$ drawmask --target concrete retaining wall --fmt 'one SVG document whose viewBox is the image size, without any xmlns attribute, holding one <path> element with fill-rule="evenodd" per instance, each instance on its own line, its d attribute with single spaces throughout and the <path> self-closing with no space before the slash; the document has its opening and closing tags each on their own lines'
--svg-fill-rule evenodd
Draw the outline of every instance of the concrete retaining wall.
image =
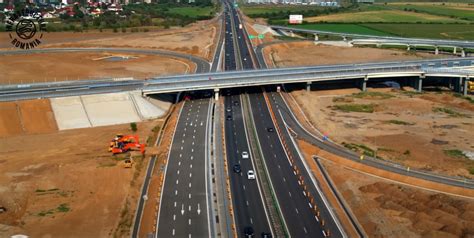
<svg viewBox="0 0 474 238">
<path fill-rule="evenodd" d="M 61 130 L 111 125 L 122 124 L 133 122 L 139 122 L 144 120 L 158 118 L 164 116 L 169 107 L 170 103 L 161 103 L 159 107 L 144 98 L 137 92 L 129 93 L 118 93 L 95 95 L 76 96 L 72 97 L 56 98 L 51 99 L 51 103 L 58 127 Z"/>
<path fill-rule="evenodd" d="M 92 126 L 87 115 L 85 111 L 80 97 L 74 96 L 75 97 L 54 98 L 50 99 L 51 104 L 56 120 L 59 131 L 60 130 L 79 128 L 91 127 Z"/>
</svg>

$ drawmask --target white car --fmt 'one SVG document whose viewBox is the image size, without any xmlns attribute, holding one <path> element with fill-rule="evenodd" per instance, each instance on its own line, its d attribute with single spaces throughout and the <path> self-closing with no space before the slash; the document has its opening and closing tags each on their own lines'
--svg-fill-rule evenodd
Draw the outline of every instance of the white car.
<svg viewBox="0 0 474 238">
<path fill-rule="evenodd" d="M 248 159 L 249 157 L 249 155 L 247 151 L 243 151 L 242 154 L 242 158 L 244 159 Z"/>
<path fill-rule="evenodd" d="M 247 176 L 249 180 L 255 180 L 256 178 L 255 174 L 253 170 L 249 170 L 247 173 Z"/>
</svg>

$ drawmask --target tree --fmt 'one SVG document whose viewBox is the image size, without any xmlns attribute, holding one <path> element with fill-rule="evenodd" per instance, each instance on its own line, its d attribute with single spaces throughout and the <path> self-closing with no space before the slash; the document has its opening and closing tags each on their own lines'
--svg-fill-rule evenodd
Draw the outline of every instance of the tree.
<svg viewBox="0 0 474 238">
<path fill-rule="evenodd" d="M 136 132 L 137 130 L 137 124 L 135 122 L 131 122 L 133 123 L 130 123 L 130 127 L 133 132 Z"/>
</svg>

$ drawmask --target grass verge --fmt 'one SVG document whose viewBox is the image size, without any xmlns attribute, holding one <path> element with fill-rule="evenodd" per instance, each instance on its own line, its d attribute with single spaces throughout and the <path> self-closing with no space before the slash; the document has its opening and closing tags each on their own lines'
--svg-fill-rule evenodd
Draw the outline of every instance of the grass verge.
<svg viewBox="0 0 474 238">
<path fill-rule="evenodd" d="M 467 159 L 468 158 L 461 150 L 455 149 L 452 149 L 448 150 L 444 150 L 445 155 L 446 155 L 453 158 L 463 158 Z"/>
<path fill-rule="evenodd" d="M 415 125 L 415 123 L 412 123 L 404 121 L 393 119 L 395 120 L 391 120 L 385 121 L 390 124 L 403 125 Z"/>
<path fill-rule="evenodd" d="M 434 109 L 433 107 L 433 112 L 438 113 L 444 113 L 450 116 L 451 117 L 469 117 L 468 115 L 458 112 L 452 109 L 448 108 L 435 107 Z"/>
<path fill-rule="evenodd" d="M 366 98 L 383 99 L 387 99 L 392 98 L 395 96 L 393 95 L 388 93 L 380 92 L 358 92 L 360 93 L 356 93 L 352 94 L 352 97 L 359 98 Z"/>
<path fill-rule="evenodd" d="M 356 112 L 369 113 L 373 113 L 375 110 L 375 104 L 342 104 L 338 105 L 334 105 L 333 108 L 340 111 L 347 112 Z"/>
<path fill-rule="evenodd" d="M 367 146 L 362 144 L 348 143 L 342 142 L 342 145 L 346 148 L 358 153 L 362 153 L 364 155 L 377 158 L 378 159 L 382 159 L 380 156 L 376 155 L 376 151 Z"/>
</svg>

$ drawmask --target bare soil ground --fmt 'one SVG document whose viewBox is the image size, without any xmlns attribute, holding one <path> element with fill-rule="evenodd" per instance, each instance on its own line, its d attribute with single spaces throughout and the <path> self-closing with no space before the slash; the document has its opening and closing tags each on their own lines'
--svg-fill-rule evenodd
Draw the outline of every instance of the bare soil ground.
<svg viewBox="0 0 474 238">
<path fill-rule="evenodd" d="M 472 121 L 474 114 L 474 104 L 470 103 L 463 99 L 455 97 L 447 93 L 442 94 L 434 93 L 413 94 L 402 91 L 387 91 L 380 94 L 391 98 L 384 99 L 368 96 L 359 97 L 347 93 L 354 90 L 333 90 L 308 92 L 304 91 L 296 91 L 292 93 L 313 125 L 318 128 L 331 139 L 336 142 L 368 147 L 377 151 L 377 155 L 384 159 L 390 160 L 409 167 L 455 176 L 473 178 L 469 171 L 474 165 L 474 161 L 465 158 L 452 156 L 446 151 L 450 150 L 474 151 L 474 142 L 469 138 L 474 138 L 474 125 Z M 354 112 L 345 112 L 335 108 L 339 105 L 371 105 L 374 109 L 374 113 Z M 441 109 L 449 109 L 451 114 L 439 110 Z"/>
<path fill-rule="evenodd" d="M 329 174 L 331 179 L 367 234 L 372 237 L 471 237 L 474 231 L 472 227 L 474 220 L 471 209 L 474 205 L 474 196 L 471 190 L 457 188 L 440 184 L 430 183 L 401 175 L 393 174 L 354 162 L 346 160 L 325 152 L 303 141 L 298 141 L 300 147 L 305 155 L 318 155 Z"/>
<path fill-rule="evenodd" d="M 18 114 L 18 110 L 16 102 L 3 102 L 1 103 L 0 104 L 0 136 L 6 136 L 11 135 L 22 134 L 23 133 L 23 129 L 21 123 L 20 115 Z"/>
<path fill-rule="evenodd" d="M 48 99 L 41 99 L 39 100 L 29 100 L 19 101 L 17 104 L 20 109 L 19 113 L 22 119 L 22 123 L 24 127 L 26 132 L 30 134 L 44 133 L 53 132 L 58 129 L 56 123 L 53 111 L 52 110 L 50 102 Z"/>
<path fill-rule="evenodd" d="M 49 100 L 45 99 L 40 100 L 28 100 L 16 102 L 1 102 L 0 105 L 0 128 L 0 138 L 2 137 L 23 134 L 29 134 L 48 133 L 57 131 L 57 127 L 56 123 Z"/>
<path fill-rule="evenodd" d="M 278 67 L 287 67 L 317 65 L 338 64 L 371 62 L 384 61 L 413 60 L 427 58 L 432 58 L 439 57 L 432 54 L 424 53 L 417 53 L 395 50 L 368 48 L 346 47 L 339 47 L 327 45 L 316 45 L 312 42 L 294 42 L 290 43 L 286 43 L 271 45 L 264 49 L 264 53 L 267 58 L 267 63 L 273 62 Z"/>
<path fill-rule="evenodd" d="M 210 59 L 214 50 L 213 44 L 215 44 L 216 33 L 218 32 L 219 25 L 215 18 L 210 20 L 197 22 L 185 27 L 176 27 L 169 29 L 161 29 L 148 32 L 126 33 L 113 33 L 108 30 L 105 32 L 97 32 L 97 31 L 78 33 L 69 32 L 47 33 L 43 36 L 44 41 L 40 47 L 114 47 L 141 48 L 145 48 L 162 49 L 181 52 L 198 56 Z M 1 48 L 12 48 L 9 39 L 8 33 L 2 33 L 0 36 Z"/>
<path fill-rule="evenodd" d="M 78 32 L 53 32 L 45 33 L 44 38 L 42 38 L 42 42 L 40 46 L 41 47 L 53 44 L 64 43 L 68 43 L 88 40 L 101 39 L 109 39 L 118 36 L 125 33 L 117 33 L 113 33 L 111 29 L 107 31 L 99 32 L 100 31 Z M 9 36 L 9 32 L 0 32 L 0 49 L 3 50 L 12 49 L 16 49 L 11 45 Z M 130 33 L 126 33 L 124 34 L 132 34 Z"/>
<path fill-rule="evenodd" d="M 129 237 L 128 231 L 133 219 L 136 201 L 148 158 L 144 161 L 136 158 L 134 168 L 126 169 L 121 166 L 121 160 L 125 156 L 113 156 L 107 151 L 108 143 L 116 133 L 132 134 L 128 125 L 111 126 L 54 132 L 45 134 L 12 136 L 7 138 L 0 138 L 0 152 L 2 156 L 0 162 L 0 205 L 6 208 L 7 212 L 0 214 L 0 237 L 6 237 L 20 233 L 35 237 Z M 138 130 L 135 134 L 139 135 L 141 140 L 145 142 L 153 127 L 162 123 L 156 120 L 138 123 Z"/>
<path fill-rule="evenodd" d="M 133 77 L 139 79 L 149 78 L 154 76 L 180 74 L 194 71 L 195 66 L 191 61 L 153 55 L 106 52 L 79 52 L 75 53 L 51 53 L 23 55 L 7 55 L 1 56 L 0 67 L 2 74 L 0 77 L 0 84 L 30 83 L 35 82 L 74 80 L 81 80 L 103 78 L 109 77 L 114 78 Z M 104 57 L 115 56 L 132 57 L 123 61 L 109 61 Z"/>
<path fill-rule="evenodd" d="M 372 237 L 470 237 L 474 235 L 474 199 L 468 199 L 432 192 L 394 183 L 356 172 L 327 161 L 323 161 L 330 175 L 345 199 L 348 203 L 366 232 Z"/>
</svg>

